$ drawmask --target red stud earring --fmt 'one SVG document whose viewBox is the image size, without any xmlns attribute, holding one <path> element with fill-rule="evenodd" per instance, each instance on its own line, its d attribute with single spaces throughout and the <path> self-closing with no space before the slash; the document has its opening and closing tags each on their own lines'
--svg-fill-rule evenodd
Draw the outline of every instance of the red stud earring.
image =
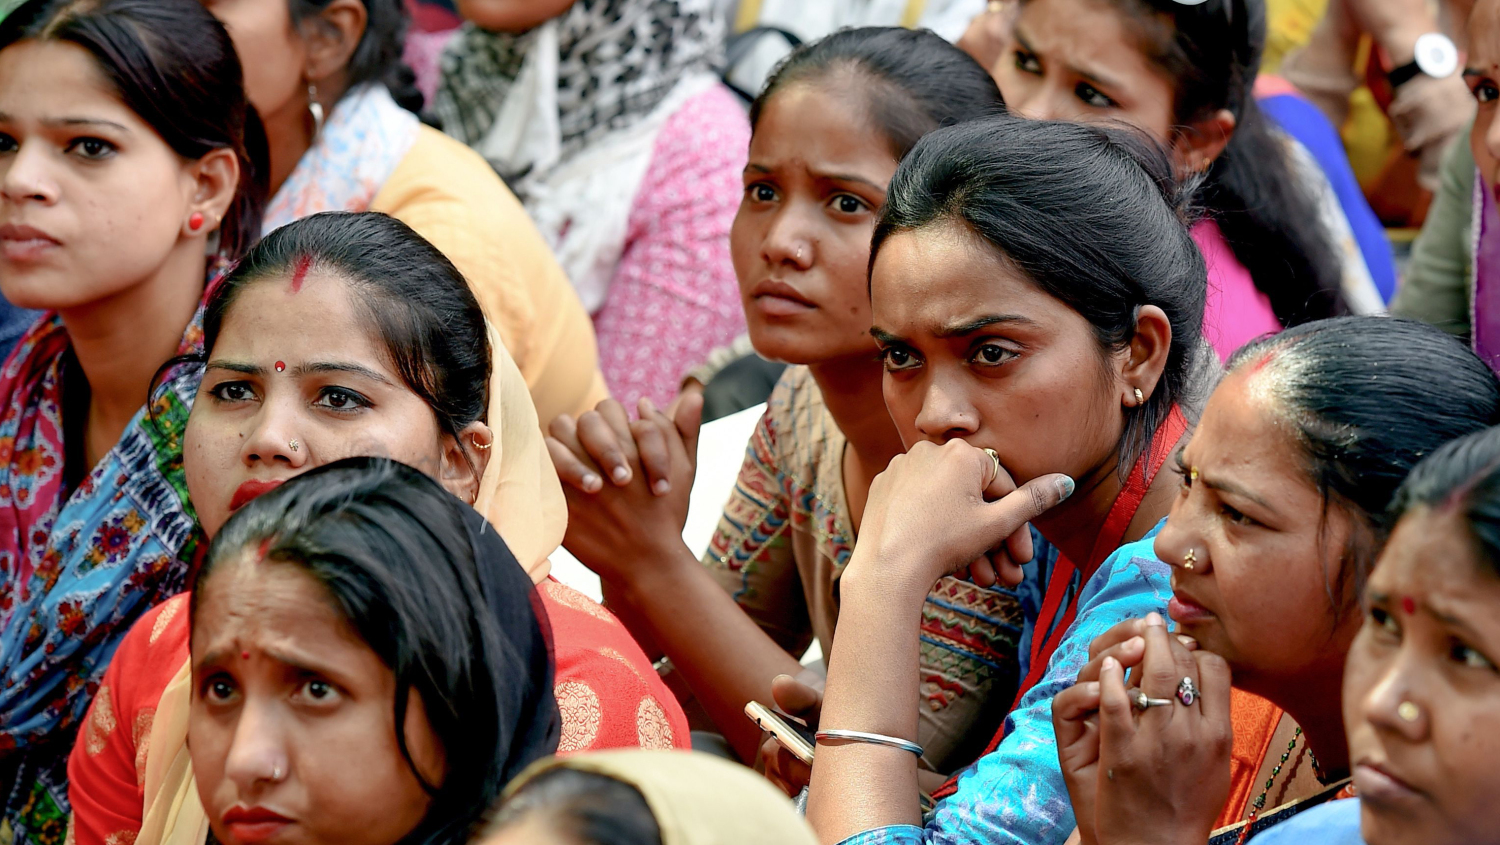
<svg viewBox="0 0 1500 845">
<path fill-rule="evenodd" d="M 196 232 L 201 229 L 205 221 L 204 214 L 196 212 L 189 216 L 188 225 L 191 231 Z"/>
</svg>

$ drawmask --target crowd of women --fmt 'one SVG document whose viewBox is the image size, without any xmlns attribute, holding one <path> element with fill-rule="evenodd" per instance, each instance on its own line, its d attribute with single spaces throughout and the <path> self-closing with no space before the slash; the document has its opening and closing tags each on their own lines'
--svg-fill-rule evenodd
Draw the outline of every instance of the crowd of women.
<svg viewBox="0 0 1500 845">
<path fill-rule="evenodd" d="M 1500 0 L 1478 0 L 1456 19 L 1474 119 L 1467 139 L 1402 90 L 1448 91 L 1441 58 L 1420 52 L 1408 73 L 1399 37 L 1429 13 L 1398 0 L 1342 0 L 1387 61 L 1400 160 L 1413 189 L 1438 188 L 1401 282 L 1384 229 L 1402 168 L 1383 173 L 1373 206 L 1329 117 L 1313 40 L 1270 77 L 1281 20 L 1264 0 L 1011 0 L 998 3 L 830 2 L 818 15 L 770 0 L 29 0 L 0 5 L 0 292 L 18 333 L 0 371 L 0 845 L 947 843 L 1499 843 L 1500 567 Z M 706 552 L 682 540 L 699 462 L 730 460 L 739 475 Z M 743 453 L 699 454 L 704 408 L 765 406 Z M 602 579 L 603 605 L 552 576 L 550 558 L 563 546 Z"/>
</svg>

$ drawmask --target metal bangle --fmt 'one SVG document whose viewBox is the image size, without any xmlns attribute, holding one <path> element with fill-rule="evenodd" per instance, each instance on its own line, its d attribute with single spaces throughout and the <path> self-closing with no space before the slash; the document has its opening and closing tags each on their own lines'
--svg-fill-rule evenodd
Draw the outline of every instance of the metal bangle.
<svg viewBox="0 0 1500 845">
<path fill-rule="evenodd" d="M 815 741 L 830 740 L 843 740 L 885 746 L 907 751 L 921 758 L 924 752 L 921 746 L 904 739 L 878 734 L 859 731 L 830 729 L 816 731 L 815 736 Z"/>
</svg>

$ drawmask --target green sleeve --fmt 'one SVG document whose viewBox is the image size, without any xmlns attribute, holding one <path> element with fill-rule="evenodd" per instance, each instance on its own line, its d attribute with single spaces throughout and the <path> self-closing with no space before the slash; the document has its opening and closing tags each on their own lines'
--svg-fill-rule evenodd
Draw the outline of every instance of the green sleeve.
<svg viewBox="0 0 1500 845">
<path fill-rule="evenodd" d="M 1444 157 L 1440 177 L 1440 185 L 1421 232 L 1414 243 L 1407 272 L 1390 309 L 1393 315 L 1421 320 L 1460 337 L 1467 337 L 1470 331 L 1472 260 L 1472 215 L 1475 166 L 1468 140 L 1470 132 L 1465 131 L 1455 141 Z"/>
</svg>

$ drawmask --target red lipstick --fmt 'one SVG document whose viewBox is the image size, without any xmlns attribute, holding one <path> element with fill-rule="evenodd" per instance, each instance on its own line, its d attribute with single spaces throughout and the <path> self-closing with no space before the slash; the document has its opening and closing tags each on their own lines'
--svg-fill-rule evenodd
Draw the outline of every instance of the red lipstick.
<svg viewBox="0 0 1500 845">
<path fill-rule="evenodd" d="M 223 815 L 223 822 L 235 841 L 242 843 L 259 843 L 269 841 L 294 821 L 263 807 L 245 808 L 235 805 Z"/>
<path fill-rule="evenodd" d="M 235 512 L 254 499 L 280 486 L 284 481 L 251 480 L 245 482 L 235 491 L 230 502 L 230 511 Z"/>
</svg>

